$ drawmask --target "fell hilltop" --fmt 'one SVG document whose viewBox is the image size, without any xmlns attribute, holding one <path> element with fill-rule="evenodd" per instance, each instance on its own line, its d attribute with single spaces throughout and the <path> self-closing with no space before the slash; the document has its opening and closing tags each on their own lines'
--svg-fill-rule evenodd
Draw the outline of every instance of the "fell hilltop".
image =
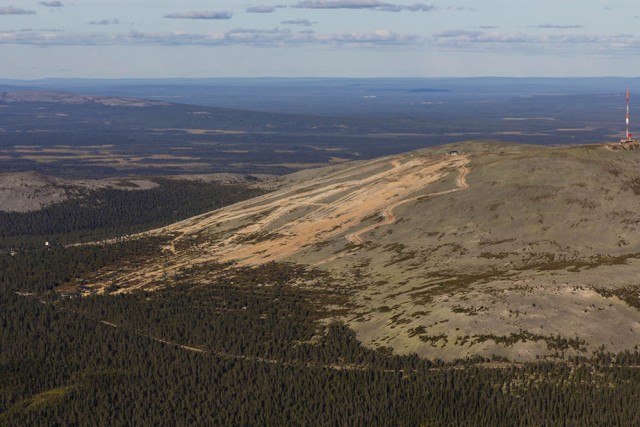
<svg viewBox="0 0 640 427">
<path fill-rule="evenodd" d="M 524 146 L 491 142 L 474 141 L 303 172 L 289 176 L 278 191 L 153 231 L 152 235 L 171 236 L 163 255 L 113 271 L 101 271 L 92 277 L 90 286 L 100 290 L 115 284 L 123 291 L 171 286 L 178 277 L 189 276 L 192 281 L 214 286 L 221 266 L 250 267 L 272 262 L 290 262 L 326 272 L 336 290 L 349 296 L 349 304 L 331 315 L 347 323 L 366 346 L 391 348 L 394 352 L 447 360 L 476 355 L 505 357 L 514 361 L 591 355 L 596 352 L 633 350 L 640 339 L 640 294 L 636 279 L 640 270 L 640 152 L 603 145 L 560 147 Z M 301 281 L 300 286 L 318 285 Z"/>
<path fill-rule="evenodd" d="M 125 191 L 144 190 L 154 189 L 159 187 L 158 179 L 189 182 L 228 184 L 251 184 L 261 187 L 269 188 L 275 176 L 266 174 L 244 174 L 222 173 L 187 175 L 177 175 L 161 176 L 153 178 L 143 177 L 128 177 L 101 179 L 64 179 L 33 171 L 29 172 L 18 172 L 0 173 L 0 212 L 33 212 L 66 200 L 82 198 L 92 191 L 104 189 L 112 189 Z"/>
<path fill-rule="evenodd" d="M 19 172 L 15 173 L 0 173 L 0 212 L 25 212 L 36 211 L 48 206 L 73 198 L 81 197 L 86 191 L 107 188 L 134 190 L 143 190 L 158 187 L 157 183 L 143 179 L 116 179 L 94 180 L 75 180 L 63 179 L 35 172 Z"/>
</svg>

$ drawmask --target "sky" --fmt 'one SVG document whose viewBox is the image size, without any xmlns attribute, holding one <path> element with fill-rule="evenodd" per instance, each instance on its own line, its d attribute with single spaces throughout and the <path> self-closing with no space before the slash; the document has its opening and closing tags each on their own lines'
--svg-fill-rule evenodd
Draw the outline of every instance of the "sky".
<svg viewBox="0 0 640 427">
<path fill-rule="evenodd" d="M 640 67 L 640 5 L 636 0 L 462 0 L 425 2 L 385 0 L 282 0 L 278 1 L 152 0 L 11 0 L 0 0 L 0 78 L 33 79 L 49 77 L 94 78 L 239 77 L 455 77 L 478 76 L 633 76 Z"/>
</svg>

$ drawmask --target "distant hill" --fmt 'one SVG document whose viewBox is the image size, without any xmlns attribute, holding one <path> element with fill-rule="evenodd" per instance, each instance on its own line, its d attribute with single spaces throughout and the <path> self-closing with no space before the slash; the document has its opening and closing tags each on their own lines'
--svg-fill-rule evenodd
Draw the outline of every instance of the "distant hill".
<svg viewBox="0 0 640 427">
<path fill-rule="evenodd" d="M 18 173 L 6 173 L 0 174 L 0 211 L 11 212 L 25 212 L 38 210 L 44 207 L 64 201 L 81 195 L 87 191 L 108 188 L 126 190 L 143 190 L 157 187 L 159 185 L 149 180 L 139 179 L 84 180 L 67 180 L 45 175 L 35 172 L 22 172 Z"/>
<path fill-rule="evenodd" d="M 114 283 L 125 289 L 171 286 L 174 275 L 203 283 L 216 283 L 207 266 L 230 262 L 236 267 L 261 265 L 270 262 L 290 262 L 326 271 L 350 298 L 339 318 L 349 324 L 363 343 L 375 347 L 391 347 L 395 352 L 447 359 L 477 355 L 506 357 L 515 360 L 532 360 L 541 357 L 589 356 L 600 350 L 615 352 L 633 349 L 640 340 L 640 296 L 636 278 L 640 272 L 640 152 L 605 145 L 545 147 L 474 141 L 298 173 L 287 178 L 287 183 L 278 191 L 169 226 L 151 233 L 175 236 L 164 255 L 122 270 L 115 278 L 109 270 L 100 272 L 89 280 L 97 290 Z"/>
<path fill-rule="evenodd" d="M 169 105 L 169 103 L 165 102 L 132 98 L 115 97 L 105 96 L 82 96 L 67 92 L 40 90 L 24 90 L 20 91 L 0 92 L 0 102 L 8 103 L 19 102 L 35 102 L 67 104 L 87 104 L 91 103 L 108 106 L 119 107 L 138 107 L 161 106 Z"/>
<path fill-rule="evenodd" d="M 225 173 L 193 175 L 180 175 L 161 177 L 155 177 L 154 179 L 130 177 L 95 180 L 82 180 L 64 179 L 35 172 L 17 172 L 15 173 L 0 173 L 0 212 L 29 212 L 38 210 L 70 199 L 81 198 L 90 192 L 103 189 L 111 189 L 127 191 L 140 190 L 147 190 L 159 187 L 158 180 L 165 180 L 188 181 L 204 183 L 229 184 L 253 184 L 260 183 L 267 187 L 277 184 L 266 184 L 274 180 L 275 176 L 260 174 L 247 174 L 249 175 Z"/>
</svg>

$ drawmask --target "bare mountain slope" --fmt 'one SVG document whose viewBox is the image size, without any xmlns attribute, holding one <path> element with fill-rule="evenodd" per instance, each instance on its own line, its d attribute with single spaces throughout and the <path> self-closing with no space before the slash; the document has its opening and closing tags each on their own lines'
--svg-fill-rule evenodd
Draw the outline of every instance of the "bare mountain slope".
<svg viewBox="0 0 640 427">
<path fill-rule="evenodd" d="M 637 279 L 640 268 L 640 154 L 636 151 L 620 151 L 606 145 L 559 148 L 472 142 L 299 173 L 288 178 L 289 183 L 278 191 L 151 232 L 174 236 L 163 256 L 116 272 L 101 272 L 93 278 L 96 288 L 115 283 L 127 289 L 170 285 L 174 277 L 188 274 L 200 282 L 215 284 L 216 274 L 208 272 L 207 266 L 228 261 L 244 267 L 274 261 L 294 262 L 328 271 L 351 296 L 352 307 L 340 318 L 353 327 L 366 345 L 391 347 L 397 352 L 449 359 L 474 355 L 499 355 L 518 360 L 588 354 L 603 348 L 608 351 L 631 349 L 640 341 L 640 297 Z M 461 155 L 447 155 L 454 147 Z"/>
</svg>

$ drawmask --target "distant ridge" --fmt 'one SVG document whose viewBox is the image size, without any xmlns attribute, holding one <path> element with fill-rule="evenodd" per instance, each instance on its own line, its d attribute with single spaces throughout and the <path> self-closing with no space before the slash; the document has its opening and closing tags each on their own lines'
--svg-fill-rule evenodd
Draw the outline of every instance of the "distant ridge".
<svg viewBox="0 0 640 427">
<path fill-rule="evenodd" d="M 125 190 L 142 190 L 158 187 L 157 183 L 143 179 L 117 179 L 95 180 L 72 180 L 57 178 L 36 172 L 0 173 L 0 212 L 26 212 L 35 211 L 50 205 L 56 204 L 77 196 L 88 190 L 93 190 L 105 188 L 113 188 Z"/>
<path fill-rule="evenodd" d="M 95 104 L 118 107 L 139 107 L 164 106 L 171 105 L 167 102 L 132 98 L 101 96 L 88 96 L 78 95 L 62 91 L 36 90 L 22 90 L 20 91 L 0 92 L 0 102 L 8 103 L 25 102 L 37 102 L 67 104 Z"/>
</svg>

